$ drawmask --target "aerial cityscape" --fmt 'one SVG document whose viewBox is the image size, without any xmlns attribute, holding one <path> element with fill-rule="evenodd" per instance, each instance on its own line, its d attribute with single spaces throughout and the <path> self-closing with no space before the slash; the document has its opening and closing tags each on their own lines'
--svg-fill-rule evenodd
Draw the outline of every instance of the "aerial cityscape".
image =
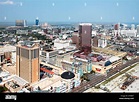
<svg viewBox="0 0 139 102">
<path fill-rule="evenodd" d="M 125 92 L 130 93 L 139 93 L 139 9 L 139 0 L 0 0 L 0 71 L 0 93 L 117 93 L 115 92 L 121 93 Z"/>
</svg>

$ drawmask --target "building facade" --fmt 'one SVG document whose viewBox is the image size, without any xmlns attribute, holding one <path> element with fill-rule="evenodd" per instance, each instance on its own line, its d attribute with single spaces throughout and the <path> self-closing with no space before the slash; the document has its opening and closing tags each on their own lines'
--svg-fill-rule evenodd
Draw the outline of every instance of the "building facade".
<svg viewBox="0 0 139 102">
<path fill-rule="evenodd" d="M 76 44 L 76 48 L 80 49 L 79 48 L 79 33 L 78 32 L 74 32 L 72 35 L 72 39 L 71 37 L 72 41 L 73 42 L 71 43 Z"/>
<path fill-rule="evenodd" d="M 18 44 L 16 48 L 16 74 L 20 77 L 31 83 L 34 82 L 38 81 L 40 78 L 40 72 L 39 57 L 39 47 L 35 45 L 21 44 L 22 45 Z"/>
<path fill-rule="evenodd" d="M 98 47 L 98 37 L 96 36 L 93 37 L 93 43 L 92 41 L 93 45 L 92 43 L 93 47 Z"/>
<path fill-rule="evenodd" d="M 39 19 L 37 18 L 36 17 L 35 24 L 36 25 L 38 26 L 39 24 Z"/>
<path fill-rule="evenodd" d="M 18 26 L 23 26 L 23 27 L 27 26 L 27 21 L 25 20 L 16 20 L 15 25 Z"/>
<path fill-rule="evenodd" d="M 139 35 L 139 25 L 137 25 L 137 35 Z"/>
<path fill-rule="evenodd" d="M 120 36 L 120 23 L 116 24 L 114 26 L 114 35 L 116 36 Z"/>
<path fill-rule="evenodd" d="M 91 44 L 92 32 L 92 24 L 90 23 L 83 23 L 79 24 L 79 42 L 80 50 L 84 50 L 85 47 L 89 48 L 87 49 L 90 50 L 89 52 L 91 52 Z"/>
</svg>

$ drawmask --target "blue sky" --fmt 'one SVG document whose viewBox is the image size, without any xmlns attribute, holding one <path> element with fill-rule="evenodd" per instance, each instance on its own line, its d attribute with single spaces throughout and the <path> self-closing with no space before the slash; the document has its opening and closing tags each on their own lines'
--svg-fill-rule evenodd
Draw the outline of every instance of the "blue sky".
<svg viewBox="0 0 139 102">
<path fill-rule="evenodd" d="M 35 18 L 38 17 L 41 22 L 134 22 L 138 23 L 139 21 L 139 0 L 0 0 L 0 22 L 13 22 L 17 19 L 25 19 L 29 22 L 34 22 Z"/>
</svg>

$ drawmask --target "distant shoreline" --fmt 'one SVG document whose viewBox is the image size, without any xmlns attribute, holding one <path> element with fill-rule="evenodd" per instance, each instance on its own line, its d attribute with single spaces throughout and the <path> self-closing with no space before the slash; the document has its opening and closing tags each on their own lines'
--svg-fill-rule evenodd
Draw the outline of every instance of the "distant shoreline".
<svg viewBox="0 0 139 102">
<path fill-rule="evenodd" d="M 81 23 L 84 23 L 82 22 L 47 22 L 43 21 L 45 22 L 40 22 L 40 24 L 47 23 L 51 25 L 73 25 Z M 11 26 L 15 26 L 15 22 L 0 22 L 0 27 Z M 87 23 L 98 24 L 115 24 L 119 22 L 89 22 Z M 133 22 L 120 22 L 123 24 L 132 25 L 130 24 L 135 24 L 135 26 L 139 24 L 139 23 L 135 22 L 137 23 Z M 31 26 L 35 25 L 35 22 L 27 22 L 28 27 L 29 26 Z"/>
</svg>

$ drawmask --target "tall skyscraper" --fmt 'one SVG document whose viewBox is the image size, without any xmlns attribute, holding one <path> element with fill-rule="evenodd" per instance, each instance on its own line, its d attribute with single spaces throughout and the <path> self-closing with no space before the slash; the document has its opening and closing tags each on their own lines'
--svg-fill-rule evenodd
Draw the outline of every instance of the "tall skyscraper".
<svg viewBox="0 0 139 102">
<path fill-rule="evenodd" d="M 26 27 L 27 25 L 27 21 L 25 20 L 16 20 L 15 25 L 18 26 Z"/>
<path fill-rule="evenodd" d="M 35 21 L 35 25 L 39 26 L 37 25 L 39 25 L 39 21 L 38 16 Z"/>
<path fill-rule="evenodd" d="M 119 30 L 120 28 L 120 23 L 114 25 L 114 30 Z"/>
<path fill-rule="evenodd" d="M 79 25 L 79 42 L 80 50 L 84 50 L 86 47 L 88 51 L 91 52 L 91 44 L 92 30 L 92 24 L 90 23 L 82 23 L 80 24 Z"/>
<path fill-rule="evenodd" d="M 35 44 L 29 41 L 25 41 L 21 43 L 16 46 L 16 74 L 20 77 L 31 83 L 34 82 L 38 81 L 40 78 L 40 72 L 39 57 L 39 47 Z"/>
<path fill-rule="evenodd" d="M 139 35 L 139 25 L 137 25 L 137 35 Z"/>
<path fill-rule="evenodd" d="M 135 25 L 133 24 L 131 24 L 131 30 L 135 30 Z"/>
<path fill-rule="evenodd" d="M 22 20 L 24 21 L 24 25 L 22 26 L 26 27 L 27 25 L 27 21 L 26 20 Z"/>
<path fill-rule="evenodd" d="M 116 24 L 114 26 L 114 35 L 118 37 L 119 35 L 120 37 L 120 23 Z"/>
</svg>

